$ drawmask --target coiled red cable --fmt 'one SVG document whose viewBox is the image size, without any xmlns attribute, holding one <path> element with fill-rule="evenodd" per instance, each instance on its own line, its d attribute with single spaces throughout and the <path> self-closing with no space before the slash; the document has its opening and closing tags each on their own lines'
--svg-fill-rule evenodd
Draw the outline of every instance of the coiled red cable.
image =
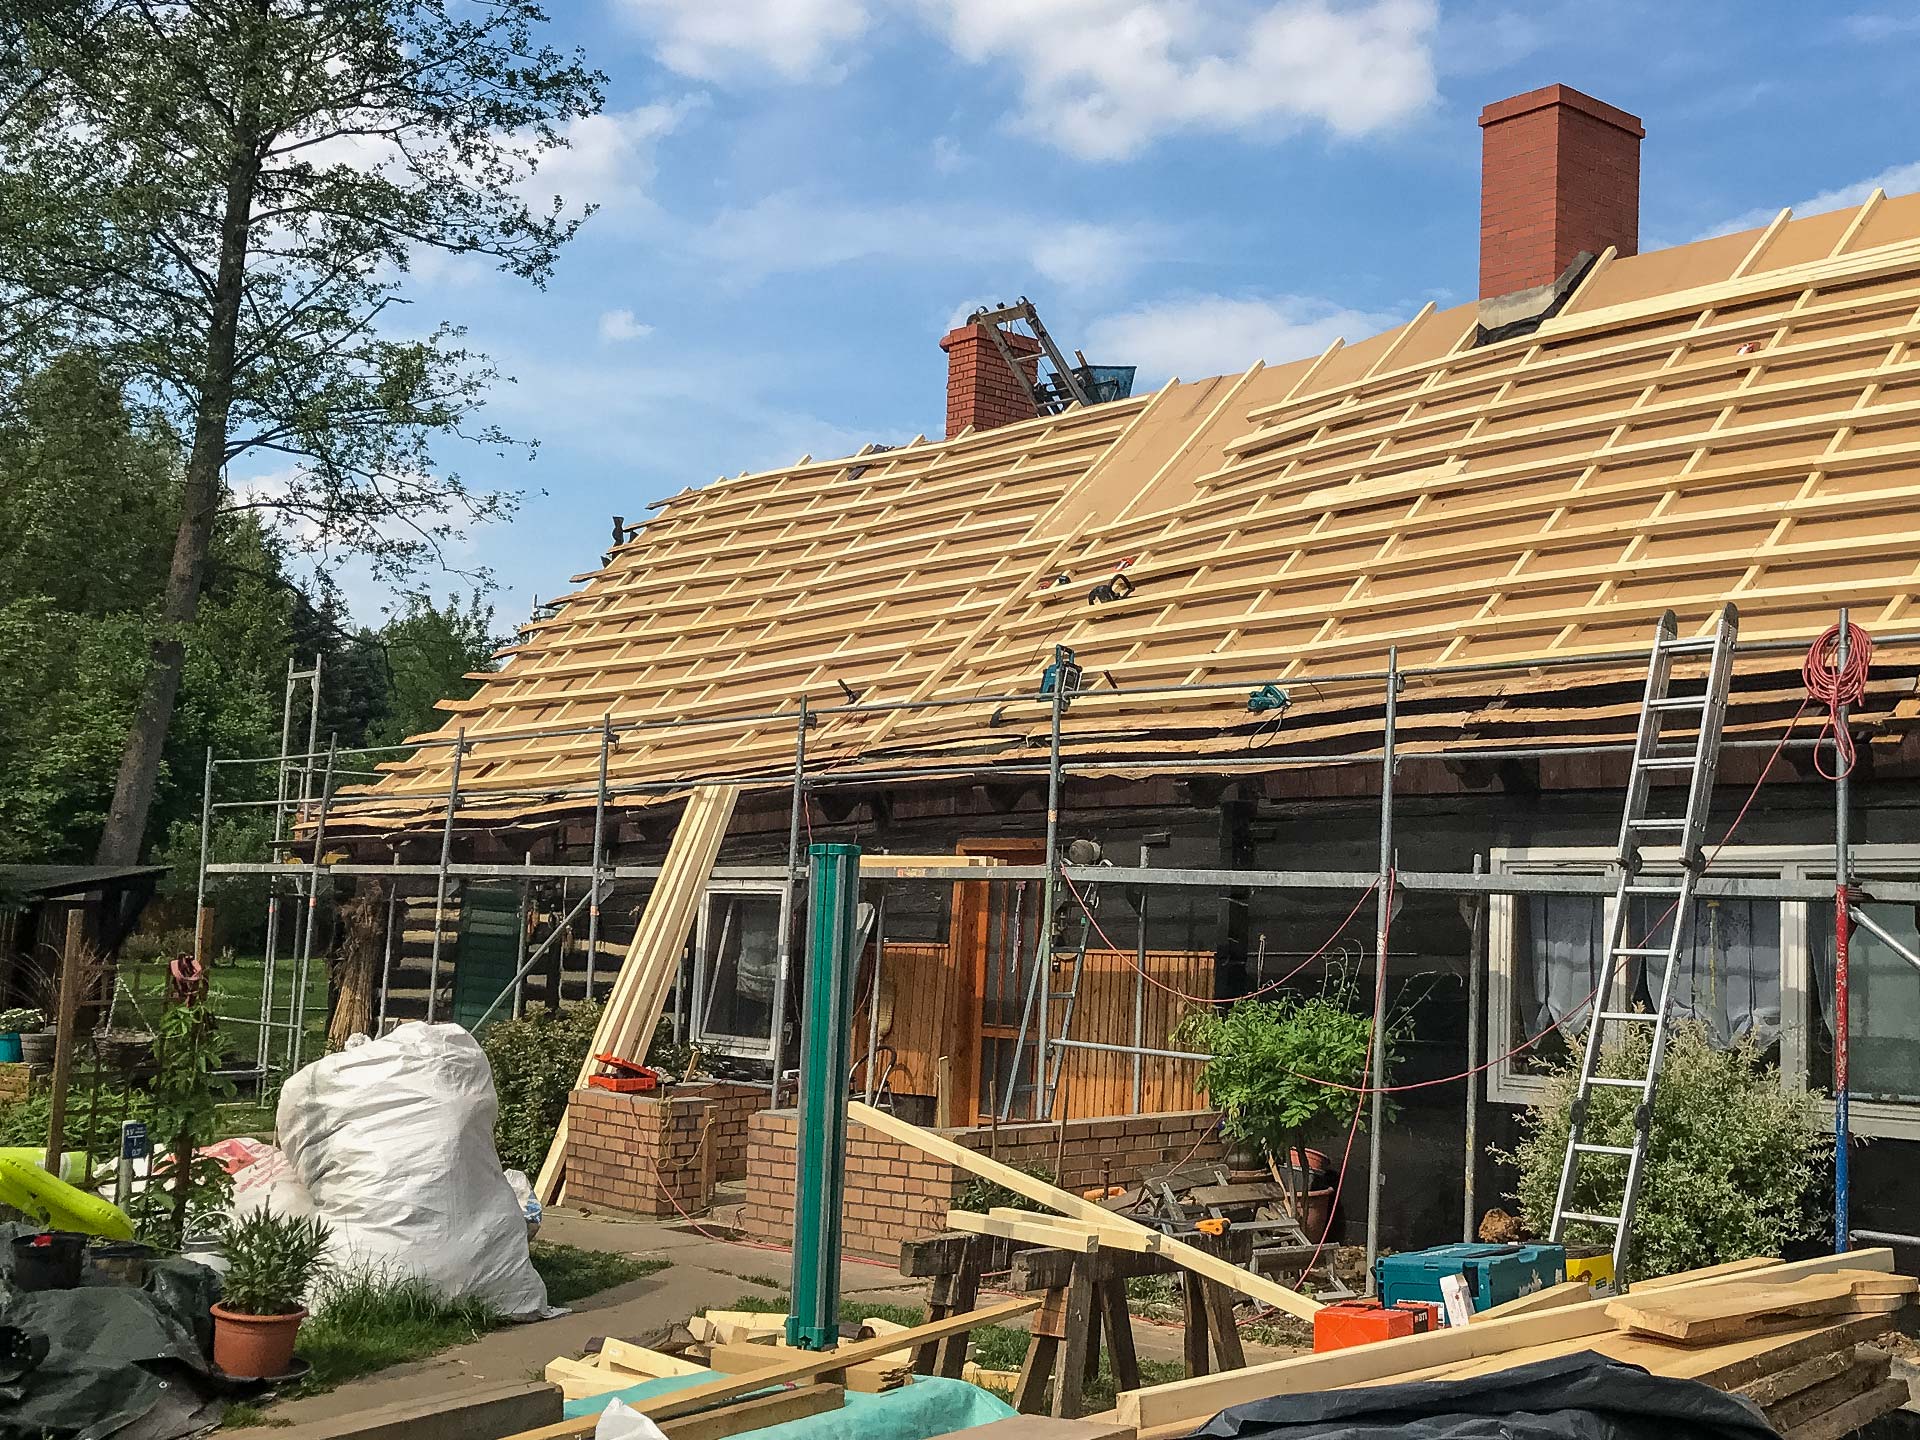
<svg viewBox="0 0 1920 1440">
<path fill-rule="evenodd" d="M 1830 773 L 1821 765 L 1818 735 L 1813 752 L 1815 768 L 1826 778 L 1834 781 L 1852 772 L 1857 759 L 1854 742 L 1840 715 L 1840 706 L 1857 704 L 1864 698 L 1874 649 L 1870 636 L 1857 625 L 1846 624 L 1846 659 L 1843 666 L 1839 661 L 1841 626 L 1837 623 L 1826 630 L 1813 644 L 1803 665 L 1803 681 L 1810 696 L 1828 709 L 1828 720 L 1821 733 L 1831 732 L 1837 767 Z"/>
</svg>

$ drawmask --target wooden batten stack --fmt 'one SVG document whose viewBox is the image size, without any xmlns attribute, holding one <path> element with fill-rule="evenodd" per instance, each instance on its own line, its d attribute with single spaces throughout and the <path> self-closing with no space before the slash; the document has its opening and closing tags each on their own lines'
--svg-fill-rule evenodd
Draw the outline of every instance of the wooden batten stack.
<svg viewBox="0 0 1920 1440">
<path fill-rule="evenodd" d="M 584 1089 L 596 1063 L 591 1057 L 605 1052 L 643 1060 L 656 1030 L 736 802 L 740 787 L 729 785 L 697 786 L 692 792 L 608 998 L 586 1060 L 581 1067 L 573 1088 Z M 563 1116 L 535 1184 L 542 1203 L 552 1203 L 561 1192 L 568 1135 L 567 1120 Z"/>
</svg>

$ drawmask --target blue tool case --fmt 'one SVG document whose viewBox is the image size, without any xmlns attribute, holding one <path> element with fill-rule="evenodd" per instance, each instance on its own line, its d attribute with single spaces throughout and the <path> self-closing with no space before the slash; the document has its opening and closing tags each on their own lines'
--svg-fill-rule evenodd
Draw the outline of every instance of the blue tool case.
<svg viewBox="0 0 1920 1440">
<path fill-rule="evenodd" d="M 1565 1281 L 1565 1247 L 1553 1244 L 1497 1244 L 1459 1243 L 1383 1257 L 1375 1263 L 1379 1297 L 1388 1305 L 1410 1300 L 1443 1304 L 1440 1279 L 1447 1274 L 1464 1274 L 1476 1313 Z"/>
</svg>

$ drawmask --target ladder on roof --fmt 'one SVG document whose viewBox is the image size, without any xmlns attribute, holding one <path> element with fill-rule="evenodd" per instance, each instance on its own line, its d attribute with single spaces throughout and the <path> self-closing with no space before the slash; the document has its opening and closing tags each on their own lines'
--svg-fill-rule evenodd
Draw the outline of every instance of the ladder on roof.
<svg viewBox="0 0 1920 1440">
<path fill-rule="evenodd" d="M 1069 365 L 1039 317 L 1036 307 L 1024 296 L 1016 303 L 995 308 L 982 307 L 969 317 L 970 322 L 984 326 L 1003 360 L 1025 385 L 1039 415 L 1057 413 L 1071 404 L 1089 404 L 1089 397 L 1078 373 Z M 1039 349 L 1016 354 L 1009 343 L 1004 326 L 1024 323 L 1029 329 L 1023 339 L 1037 343 Z M 1051 378 L 1042 378 L 1039 367 L 1043 358 L 1052 370 Z"/>
<path fill-rule="evenodd" d="M 1617 877 L 1599 989 L 1593 1003 L 1548 1238 L 1562 1243 L 1568 1224 L 1585 1224 L 1612 1231 L 1616 1284 L 1625 1284 L 1632 1217 L 1647 1158 L 1654 1099 L 1669 1032 L 1670 1003 L 1687 940 L 1696 883 L 1704 867 L 1704 832 L 1714 784 L 1738 630 L 1738 610 L 1730 603 L 1722 608 L 1710 637 L 1679 638 L 1675 614 L 1668 610 L 1659 621 L 1650 660 L 1616 856 Z M 1631 1145 L 1599 1144 L 1587 1140 L 1594 1096 L 1608 1088 L 1636 1095 Z M 1637 961 L 1650 982 L 1658 966 L 1658 988 L 1650 1011 L 1610 1007 L 1617 975 L 1631 973 Z M 1684 811 L 1677 819 L 1648 814 L 1653 778 L 1660 773 L 1686 776 Z M 1618 1211 L 1572 1209 L 1583 1161 L 1595 1164 L 1596 1189 L 1621 1197 Z M 1644 845 L 1670 839 L 1680 850 L 1677 878 L 1643 879 Z M 1673 673 L 1677 657 L 1706 655 L 1704 687 L 1697 693 L 1673 694 Z M 1669 908 L 1638 941 L 1628 942 L 1634 900 L 1668 900 Z M 1631 1074 L 1608 1074 L 1602 1060 L 1642 1055 L 1645 1068 Z M 1609 1035 L 1625 1037 L 1638 1031 L 1646 1037 L 1646 1051 L 1610 1044 Z M 1653 939 L 1668 918 L 1672 921 L 1664 944 Z"/>
</svg>

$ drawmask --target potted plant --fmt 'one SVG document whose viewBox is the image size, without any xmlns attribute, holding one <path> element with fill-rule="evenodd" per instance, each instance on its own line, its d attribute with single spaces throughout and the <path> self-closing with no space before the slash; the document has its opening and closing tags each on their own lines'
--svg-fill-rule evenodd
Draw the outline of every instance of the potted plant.
<svg viewBox="0 0 1920 1440">
<path fill-rule="evenodd" d="M 45 1015 L 37 1009 L 20 1007 L 0 1011 L 0 1062 L 17 1062 L 23 1059 L 22 1036 L 29 1032 L 37 1032 L 45 1023 Z"/>
<path fill-rule="evenodd" d="M 311 1286 L 327 1266 L 326 1251 L 332 1233 L 318 1217 L 297 1218 L 277 1215 L 263 1207 L 229 1227 L 224 1247 L 227 1266 L 221 1302 L 212 1306 L 215 1366 L 228 1375 L 239 1378 L 274 1378 L 290 1372 L 298 1330 L 307 1313 L 303 1303 Z"/>
<path fill-rule="evenodd" d="M 1322 1239 L 1330 1226 L 1333 1186 L 1314 1186 L 1313 1172 L 1326 1164 L 1326 1157 L 1307 1145 L 1316 1138 L 1330 1145 L 1339 1133 L 1366 1122 L 1363 1094 L 1369 1068 L 1371 1017 L 1356 1010 L 1351 978 L 1334 975 L 1321 995 L 1281 994 L 1272 998 L 1242 1000 L 1221 1014 L 1210 1009 L 1189 1011 L 1176 1032 L 1176 1042 L 1205 1050 L 1210 1056 L 1199 1083 L 1222 1116 L 1222 1130 L 1228 1141 L 1255 1148 L 1275 1167 L 1286 1166 L 1290 1209 L 1312 1240 Z M 1386 1037 L 1390 1062 L 1394 1036 Z"/>
</svg>

